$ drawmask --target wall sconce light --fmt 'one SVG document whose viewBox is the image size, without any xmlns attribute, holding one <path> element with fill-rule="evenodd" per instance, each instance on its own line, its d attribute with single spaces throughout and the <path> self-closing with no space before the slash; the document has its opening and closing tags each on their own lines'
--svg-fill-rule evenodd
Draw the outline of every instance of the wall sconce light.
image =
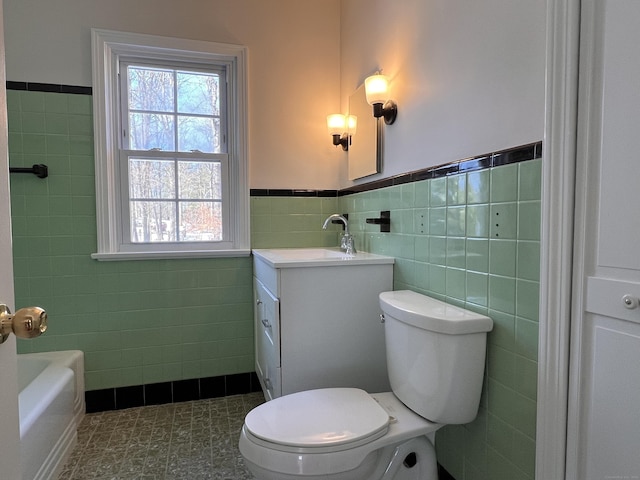
<svg viewBox="0 0 640 480">
<path fill-rule="evenodd" d="M 375 118 L 384 117 L 385 124 L 389 125 L 393 124 L 397 116 L 397 105 L 389 97 L 388 78 L 380 74 L 376 74 L 365 79 L 365 89 L 367 102 L 373 106 L 373 114 Z"/>
<path fill-rule="evenodd" d="M 347 151 L 350 142 L 351 136 L 355 134 L 357 125 L 357 117 L 353 115 L 346 116 L 342 114 L 331 114 L 327 116 L 327 126 L 329 133 L 333 138 L 333 145 L 337 146 L 340 145 L 344 151 Z"/>
</svg>

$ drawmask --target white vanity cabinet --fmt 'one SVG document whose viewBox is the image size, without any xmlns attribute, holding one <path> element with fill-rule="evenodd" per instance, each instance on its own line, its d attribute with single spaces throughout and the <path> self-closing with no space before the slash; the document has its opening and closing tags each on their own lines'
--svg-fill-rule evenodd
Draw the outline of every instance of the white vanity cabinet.
<svg viewBox="0 0 640 480">
<path fill-rule="evenodd" d="M 370 392 L 389 391 L 384 340 L 384 326 L 380 321 L 379 293 L 393 289 L 393 258 L 365 253 L 359 253 L 352 257 L 346 257 L 341 252 L 330 249 L 254 249 L 255 342 L 256 372 L 267 400 L 302 390 L 330 387 L 358 387 Z"/>
</svg>

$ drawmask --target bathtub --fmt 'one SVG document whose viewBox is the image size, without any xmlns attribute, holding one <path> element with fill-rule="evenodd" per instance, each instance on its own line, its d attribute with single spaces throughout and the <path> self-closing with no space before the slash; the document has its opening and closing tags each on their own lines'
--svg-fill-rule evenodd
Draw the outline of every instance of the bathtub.
<svg viewBox="0 0 640 480">
<path fill-rule="evenodd" d="M 23 480 L 47 480 L 56 478 L 77 442 L 77 428 L 85 413 L 84 392 L 84 356 L 82 351 L 60 351 L 18 355 L 19 407 L 20 433 L 20 451 Z"/>
</svg>

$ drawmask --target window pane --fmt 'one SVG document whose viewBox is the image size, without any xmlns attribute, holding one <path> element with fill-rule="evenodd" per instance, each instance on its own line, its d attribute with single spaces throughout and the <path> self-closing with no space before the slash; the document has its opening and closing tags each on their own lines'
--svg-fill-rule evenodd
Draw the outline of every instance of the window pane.
<svg viewBox="0 0 640 480">
<path fill-rule="evenodd" d="M 178 116 L 178 133 L 179 151 L 185 152 L 189 151 L 196 150 L 206 153 L 220 153 L 220 123 L 219 119 L 203 117 L 196 117 Z"/>
<path fill-rule="evenodd" d="M 176 199 L 175 176 L 175 162 L 172 160 L 154 160 L 134 158 L 129 158 L 129 195 L 131 199 Z"/>
<path fill-rule="evenodd" d="M 165 151 L 175 151 L 175 121 L 173 115 L 138 113 L 131 112 L 129 116 L 130 122 L 130 149 L 135 150 L 150 150 L 156 148 Z"/>
<path fill-rule="evenodd" d="M 221 166 L 219 162 L 202 162 L 180 161 L 178 166 L 179 184 L 179 199 L 221 199 Z"/>
<path fill-rule="evenodd" d="M 210 115 L 219 115 L 219 75 L 215 74 L 210 74 L 186 72 L 178 72 L 177 77 L 178 113 L 184 113 Z"/>
<path fill-rule="evenodd" d="M 180 241 L 198 242 L 199 241 L 221 241 L 223 238 L 222 223 L 222 210 L 220 202 L 180 202 Z"/>
<path fill-rule="evenodd" d="M 174 112 L 174 71 L 130 66 L 128 69 L 128 91 L 129 93 L 128 104 L 130 110 Z"/>
<path fill-rule="evenodd" d="M 131 228 L 131 242 L 136 243 L 176 242 L 176 230 L 175 226 L 176 212 L 176 205 L 174 202 L 144 201 L 130 201 Z"/>
</svg>

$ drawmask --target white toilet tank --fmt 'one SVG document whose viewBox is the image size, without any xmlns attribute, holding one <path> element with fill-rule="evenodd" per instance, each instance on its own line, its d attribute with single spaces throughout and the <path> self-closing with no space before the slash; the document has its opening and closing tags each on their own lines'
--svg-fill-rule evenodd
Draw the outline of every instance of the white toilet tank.
<svg viewBox="0 0 640 480">
<path fill-rule="evenodd" d="M 460 424 L 469 423 L 476 417 L 482 388 L 485 362 L 487 332 L 492 330 L 493 323 L 490 318 L 408 290 L 380 293 L 380 305 L 385 317 L 385 329 L 388 375 L 393 392 L 406 406 L 421 416 L 433 422 L 445 424 Z"/>
</svg>

